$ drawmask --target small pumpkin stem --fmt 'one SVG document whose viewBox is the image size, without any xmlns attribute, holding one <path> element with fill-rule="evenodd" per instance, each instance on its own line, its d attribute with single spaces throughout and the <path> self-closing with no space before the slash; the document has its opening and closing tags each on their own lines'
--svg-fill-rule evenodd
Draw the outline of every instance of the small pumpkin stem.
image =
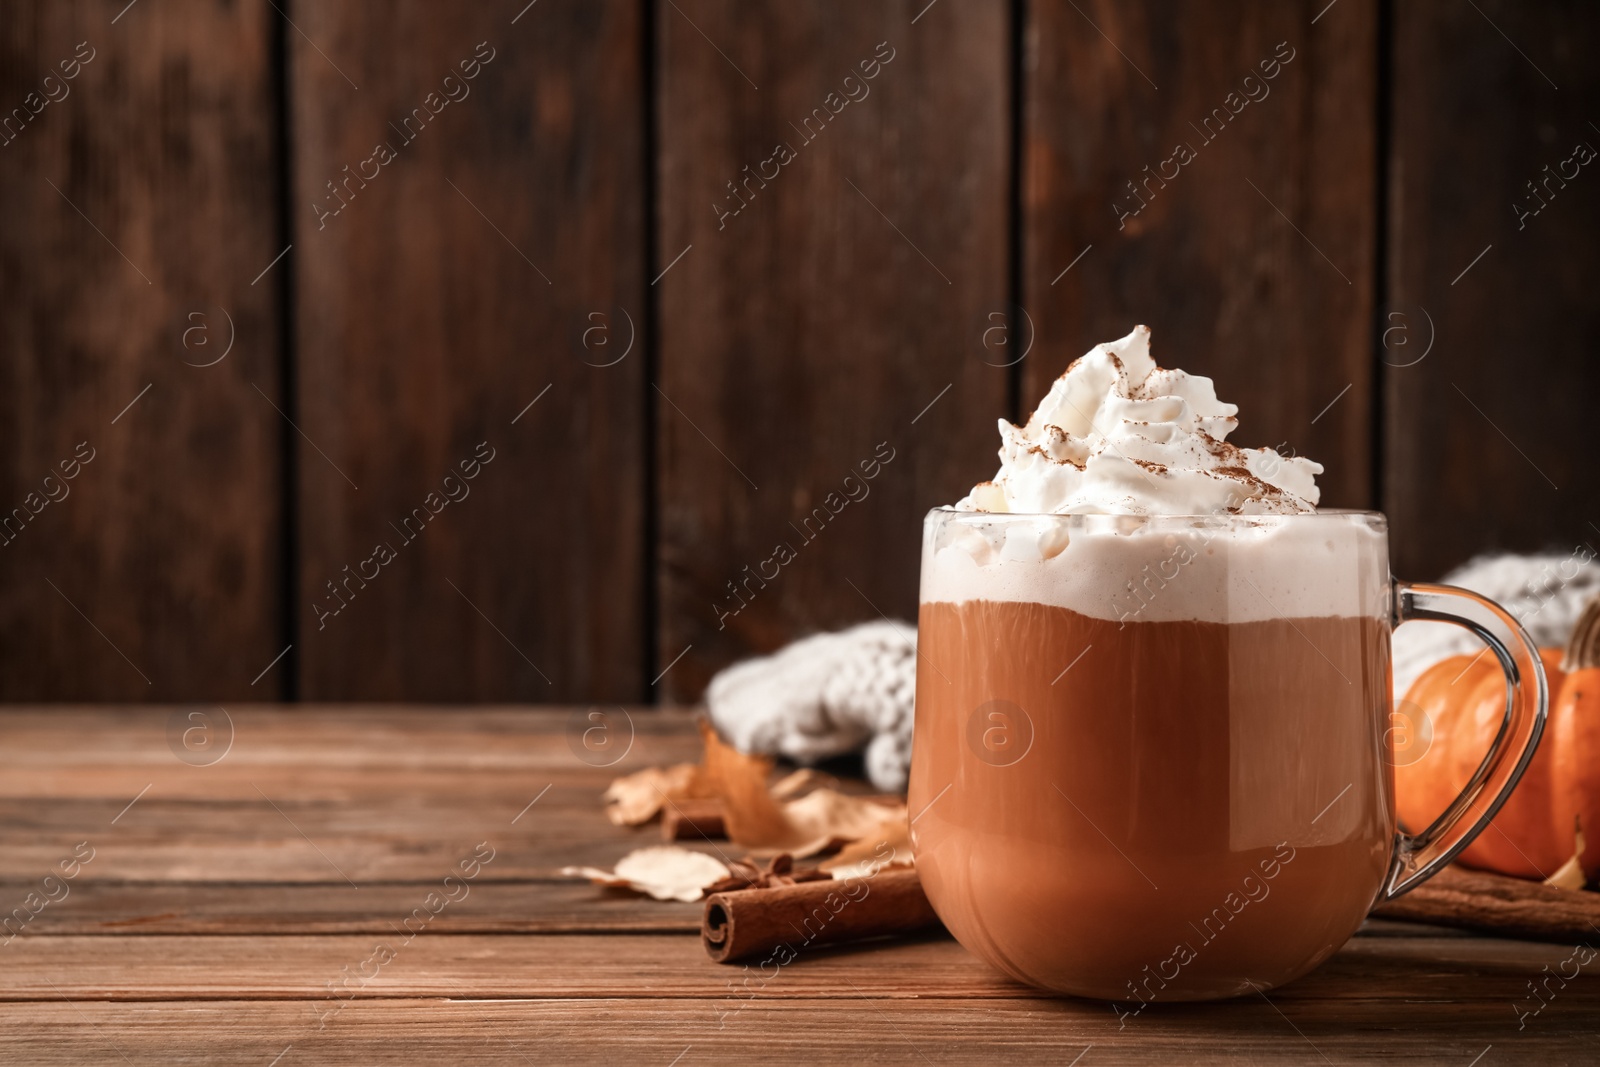
<svg viewBox="0 0 1600 1067">
<path fill-rule="evenodd" d="M 1560 668 L 1565 672 L 1600 667 L 1600 593 L 1587 603 L 1576 624 L 1564 652 Z"/>
</svg>

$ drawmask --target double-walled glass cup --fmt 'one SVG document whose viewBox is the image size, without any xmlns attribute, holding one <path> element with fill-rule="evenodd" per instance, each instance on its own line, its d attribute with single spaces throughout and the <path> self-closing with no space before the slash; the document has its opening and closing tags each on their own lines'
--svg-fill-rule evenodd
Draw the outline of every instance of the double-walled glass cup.
<svg viewBox="0 0 1600 1067">
<path fill-rule="evenodd" d="M 932 906 L 964 947 L 1015 977 L 1048 990 L 1115 1001 L 1123 1014 L 1157 1001 L 1221 998 L 1272 988 L 1307 972 L 1340 948 L 1376 904 L 1392 899 L 1434 874 L 1470 842 L 1503 803 L 1534 753 L 1547 711 L 1546 681 L 1535 647 L 1507 611 L 1470 591 L 1395 581 L 1388 566 L 1386 519 L 1377 513 L 1330 511 L 1288 516 L 1009 515 L 937 509 L 925 519 L 910 809 L 915 860 Z M 1507 677 L 1504 723 L 1474 777 L 1434 823 L 1415 835 L 1398 831 L 1394 801 L 1390 634 L 1413 618 L 1450 622 L 1471 629 L 1493 650 Z"/>
</svg>

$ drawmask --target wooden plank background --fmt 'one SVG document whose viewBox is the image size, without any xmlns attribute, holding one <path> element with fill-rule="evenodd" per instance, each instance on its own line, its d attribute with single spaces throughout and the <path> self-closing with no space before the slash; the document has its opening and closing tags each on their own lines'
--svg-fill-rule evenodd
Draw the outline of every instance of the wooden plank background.
<svg viewBox="0 0 1600 1067">
<path fill-rule="evenodd" d="M 1400 574 L 1432 578 L 1481 550 L 1600 546 L 1584 409 L 1597 392 L 1594 282 L 1600 180 L 1563 162 L 1600 137 L 1587 111 L 1600 23 L 1589 6 L 1244 0 L 1206 9 L 1147 0 L 739 4 L 729 0 L 511 0 L 461 9 L 216 1 L 179 17 L 145 3 L 29 0 L 0 18 L 0 282 L 5 288 L 0 504 L 21 532 L 0 538 L 0 700 L 692 700 L 720 665 L 819 629 L 914 611 L 919 516 L 993 471 L 994 418 L 1024 413 L 1071 358 L 1143 320 L 1155 330 L 1159 358 L 1211 376 L 1244 414 L 1239 443 L 1286 447 L 1324 462 L 1325 503 L 1387 510 Z M 83 441 L 95 456 L 70 482 L 44 481 Z"/>
<path fill-rule="evenodd" d="M 642 14 L 635 5 L 546 0 L 512 23 L 517 12 L 408 3 L 383 14 L 349 5 L 306 5 L 288 62 L 295 134 L 296 360 L 300 416 L 297 605 L 299 695 L 307 699 L 552 700 L 562 693 L 598 700 L 630 699 L 640 693 L 644 643 L 644 360 L 631 355 L 613 364 L 593 333 L 594 353 L 580 345 L 591 312 L 644 324 Z M 392 147 L 393 161 L 368 163 L 379 144 Z M 627 326 L 613 323 L 620 349 Z"/>
<path fill-rule="evenodd" d="M 1582 461 L 1594 431 L 1587 405 L 1600 395 L 1600 325 L 1594 281 L 1600 218 L 1600 169 L 1583 165 L 1569 182 L 1559 173 L 1580 142 L 1600 151 L 1600 119 L 1590 106 L 1600 81 L 1592 56 L 1600 41 L 1600 23 L 1592 6 L 1574 2 L 1525 6 L 1500 0 L 1463 8 L 1397 5 L 1394 32 L 1394 108 L 1389 193 L 1392 206 L 1387 305 L 1413 322 L 1420 307 L 1432 316 L 1435 346 L 1424 361 L 1403 349 L 1384 353 L 1385 475 L 1383 505 L 1395 523 L 1395 569 L 1424 574 L 1494 545 L 1568 552 L 1600 549 L 1600 472 Z"/>
<path fill-rule="evenodd" d="M 282 365 L 279 277 L 252 281 L 274 256 L 284 198 L 275 167 L 277 115 L 267 3 L 245 0 L 233 5 L 204 5 L 182 19 L 117 14 L 100 3 L 24 4 L 0 16 L 0 213 L 0 285 L 7 301 L 0 322 L 0 418 L 5 440 L 0 466 L 0 507 L 15 524 L 0 535 L 0 693 L 7 699 L 169 700 L 280 695 L 280 679 L 249 683 L 282 645 L 283 479 L 280 421 L 254 389 L 275 390 Z"/>
<path fill-rule="evenodd" d="M 912 25 L 919 4 L 753 7 L 737 0 L 675 1 L 660 24 L 661 258 L 685 257 L 660 283 L 659 470 L 660 493 L 658 661 L 664 666 L 683 652 L 667 690 L 678 697 L 697 693 L 715 669 L 750 649 L 776 647 L 798 634 L 889 613 L 906 618 L 915 604 L 917 527 L 925 510 L 991 473 L 995 416 L 1009 407 L 1007 370 L 985 365 L 966 341 L 987 310 L 1004 310 L 1008 293 L 1008 21 L 1004 5 L 943 4 Z M 779 144 L 794 153 L 790 162 L 765 166 Z"/>
<path fill-rule="evenodd" d="M 1213 377 L 1221 397 L 1241 407 L 1238 443 L 1276 447 L 1323 461 L 1324 505 L 1371 507 L 1371 330 L 1376 254 L 1376 3 L 1348 0 L 1311 25 L 1322 4 L 1237 3 L 1222 34 L 1213 8 L 1107 3 L 1038 5 L 1028 50 L 1023 302 L 1034 314 L 1041 341 L 1023 367 L 1028 410 L 1069 362 L 1100 341 L 1124 335 L 1135 321 L 1150 324 L 1159 361 Z"/>
</svg>

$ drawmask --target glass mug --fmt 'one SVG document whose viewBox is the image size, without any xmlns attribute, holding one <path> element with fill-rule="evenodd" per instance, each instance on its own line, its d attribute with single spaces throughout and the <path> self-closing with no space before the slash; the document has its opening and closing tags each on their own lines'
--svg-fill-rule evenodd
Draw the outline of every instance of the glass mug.
<svg viewBox="0 0 1600 1067">
<path fill-rule="evenodd" d="M 1505 609 L 1464 589 L 1397 582 L 1389 575 L 1386 519 L 1378 513 L 1335 511 L 1286 516 L 1013 515 L 934 510 L 924 525 L 914 742 L 909 795 L 915 860 L 932 907 L 966 949 L 1020 980 L 1056 992 L 1116 1001 L 1124 1014 L 1151 1002 L 1221 998 L 1272 988 L 1307 972 L 1342 947 L 1375 905 L 1395 898 L 1436 873 L 1481 831 L 1506 799 L 1534 753 L 1547 713 L 1546 681 L 1536 647 Z M 1484 760 L 1457 799 L 1420 834 L 1400 832 L 1395 815 L 1390 640 L 1394 626 L 1416 619 L 1450 622 L 1473 631 L 1493 650 L 1508 677 L 1504 723 Z"/>
</svg>

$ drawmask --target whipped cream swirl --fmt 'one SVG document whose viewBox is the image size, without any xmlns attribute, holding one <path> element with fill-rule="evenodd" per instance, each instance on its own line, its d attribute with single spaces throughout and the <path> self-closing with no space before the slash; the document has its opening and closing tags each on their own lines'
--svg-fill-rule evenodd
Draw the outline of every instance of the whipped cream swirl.
<svg viewBox="0 0 1600 1067">
<path fill-rule="evenodd" d="M 1211 379 L 1157 366 L 1150 354 L 1150 330 L 1142 325 L 1117 341 L 1101 344 L 1069 365 L 1023 427 L 999 420 L 1001 469 L 992 481 L 980 483 L 955 507 L 966 511 L 1025 513 L 1170 515 L 1233 514 L 1294 514 L 1314 511 L 1321 495 L 1314 479 L 1324 468 L 1304 458 L 1284 457 L 1271 449 L 1241 449 L 1224 441 L 1237 424 L 1237 406 L 1217 400 Z"/>
</svg>

